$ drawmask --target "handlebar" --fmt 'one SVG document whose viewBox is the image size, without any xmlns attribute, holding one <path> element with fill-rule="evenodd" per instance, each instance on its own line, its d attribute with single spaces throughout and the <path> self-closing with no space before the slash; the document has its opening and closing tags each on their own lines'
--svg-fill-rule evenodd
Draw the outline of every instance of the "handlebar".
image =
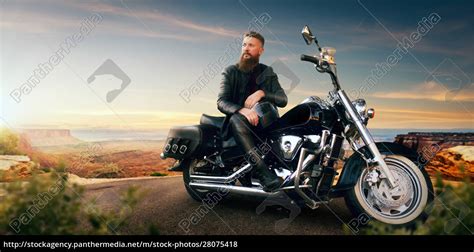
<svg viewBox="0 0 474 252">
<path fill-rule="evenodd" d="M 307 55 L 302 54 L 300 58 L 303 62 L 304 61 L 310 62 L 316 65 L 316 70 L 321 73 L 326 73 L 330 74 L 333 84 L 336 90 L 340 90 L 341 89 L 339 83 L 336 73 L 335 64 L 331 65 L 329 64 L 325 61 L 321 61 L 321 58 L 317 56 L 313 56 Z"/>
<path fill-rule="evenodd" d="M 302 54 L 300 58 L 303 61 L 307 61 L 313 63 L 317 65 L 319 65 L 320 59 L 319 57 L 315 56 L 311 56 Z"/>
</svg>

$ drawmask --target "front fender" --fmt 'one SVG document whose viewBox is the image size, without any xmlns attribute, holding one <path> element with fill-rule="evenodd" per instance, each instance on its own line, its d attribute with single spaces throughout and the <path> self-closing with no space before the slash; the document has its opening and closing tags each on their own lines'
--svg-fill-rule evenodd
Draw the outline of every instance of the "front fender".
<svg viewBox="0 0 474 252">
<path fill-rule="evenodd" d="M 360 173 L 360 170 L 366 167 L 366 163 L 359 153 L 354 152 L 345 163 L 343 167 L 341 175 L 335 187 L 331 191 L 332 196 L 335 197 L 341 196 L 348 190 L 354 187 L 357 182 L 358 177 Z M 419 162 L 421 161 L 420 156 L 417 152 L 404 146 L 403 145 L 391 142 L 377 142 L 376 145 L 382 155 L 400 155 L 405 157 L 409 159 L 415 163 L 420 169 L 424 169 L 424 162 Z M 359 151 L 367 157 L 371 157 L 372 156 L 367 146 L 363 146 Z"/>
</svg>

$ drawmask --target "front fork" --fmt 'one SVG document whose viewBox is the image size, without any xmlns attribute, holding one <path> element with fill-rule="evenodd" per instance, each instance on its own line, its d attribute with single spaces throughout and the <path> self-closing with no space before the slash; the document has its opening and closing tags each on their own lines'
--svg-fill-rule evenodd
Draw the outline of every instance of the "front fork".
<svg viewBox="0 0 474 252">
<path fill-rule="evenodd" d="M 365 144 L 373 155 L 373 161 L 377 163 L 381 168 L 382 173 L 386 178 L 388 182 L 390 188 L 394 188 L 398 186 L 397 182 L 396 182 L 392 173 L 389 169 L 377 147 L 374 140 L 372 136 L 365 126 L 362 122 L 358 112 L 355 109 L 349 99 L 344 90 L 337 90 L 337 96 L 344 106 L 359 132 L 361 137 Z"/>
</svg>

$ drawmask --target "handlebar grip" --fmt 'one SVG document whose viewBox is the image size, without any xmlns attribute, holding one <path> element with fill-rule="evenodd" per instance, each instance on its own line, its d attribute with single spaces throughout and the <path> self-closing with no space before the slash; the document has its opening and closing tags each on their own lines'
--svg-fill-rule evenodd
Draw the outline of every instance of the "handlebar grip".
<svg viewBox="0 0 474 252">
<path fill-rule="evenodd" d="M 311 56 L 302 54 L 300 58 L 302 61 L 306 61 L 311 62 L 315 64 L 319 64 L 320 59 L 318 58 L 320 57 Z"/>
</svg>

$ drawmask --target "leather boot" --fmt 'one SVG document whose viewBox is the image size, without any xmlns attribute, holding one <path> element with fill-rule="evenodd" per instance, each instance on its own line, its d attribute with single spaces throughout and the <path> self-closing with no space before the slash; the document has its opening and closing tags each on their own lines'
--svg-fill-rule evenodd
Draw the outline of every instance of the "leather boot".
<svg viewBox="0 0 474 252">
<path fill-rule="evenodd" d="M 281 184 L 280 178 L 266 167 L 266 165 L 262 165 L 264 166 L 257 166 L 255 170 L 255 173 L 263 186 L 263 190 L 267 192 L 271 192 L 279 188 Z"/>
<path fill-rule="evenodd" d="M 280 178 L 273 172 L 269 170 L 267 166 L 262 159 L 259 156 L 253 159 L 256 161 L 253 165 L 255 174 L 260 181 L 263 187 L 263 191 L 269 192 L 273 191 L 279 188 L 282 182 Z"/>
<path fill-rule="evenodd" d="M 249 163 L 253 166 L 255 173 L 263 186 L 265 191 L 271 191 L 277 189 L 282 183 L 277 175 L 271 171 L 270 171 L 262 159 L 261 154 L 257 150 L 256 145 L 253 138 L 255 128 L 249 124 L 247 120 L 243 115 L 236 113 L 230 119 L 230 123 L 233 133 L 233 135 L 238 145 L 240 145 L 247 154 L 246 158 Z"/>
</svg>

